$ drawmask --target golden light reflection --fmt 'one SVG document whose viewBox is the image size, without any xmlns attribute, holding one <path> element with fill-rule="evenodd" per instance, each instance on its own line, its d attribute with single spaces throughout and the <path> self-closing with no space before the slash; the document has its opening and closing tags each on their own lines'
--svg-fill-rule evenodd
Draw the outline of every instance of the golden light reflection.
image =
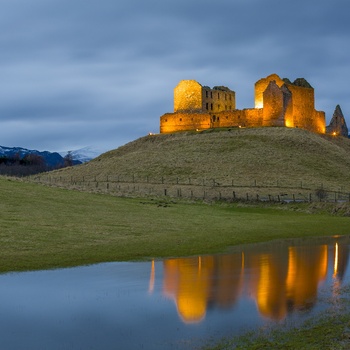
<svg viewBox="0 0 350 350">
<path fill-rule="evenodd" d="M 326 244 L 321 246 L 309 247 L 289 247 L 289 253 L 288 272 L 286 282 L 286 289 L 288 304 L 291 307 L 298 309 L 303 309 L 311 307 L 317 298 L 317 291 L 319 283 L 325 279 L 327 273 L 328 253 Z"/>
<path fill-rule="evenodd" d="M 153 293 L 154 289 L 155 279 L 155 264 L 154 260 L 152 260 L 151 267 L 151 271 L 149 285 L 149 293 Z"/>
<path fill-rule="evenodd" d="M 337 277 L 336 276 L 338 272 L 338 264 L 339 260 L 338 251 L 338 243 L 335 244 L 335 248 L 334 265 L 334 270 L 333 277 Z"/>
<path fill-rule="evenodd" d="M 163 288 L 165 295 L 173 299 L 174 299 L 180 316 L 185 323 L 190 323 L 199 322 L 205 317 L 206 311 L 206 304 L 209 296 L 210 288 L 210 276 L 213 272 L 213 257 L 197 258 L 173 259 L 164 260 L 164 279 Z"/>
<path fill-rule="evenodd" d="M 319 284 L 326 279 L 328 267 L 340 280 L 348 263 L 349 251 L 348 246 L 335 244 L 334 249 L 334 263 L 328 259 L 328 245 L 316 245 L 294 246 L 263 252 L 251 250 L 228 255 L 173 259 L 164 260 L 163 294 L 174 301 L 180 318 L 186 323 L 197 323 L 203 320 L 206 316 L 208 305 L 212 307 L 231 308 L 237 303 L 243 292 L 252 297 L 256 304 L 258 313 L 266 318 L 281 320 L 294 310 L 309 309 L 313 306 L 317 298 Z M 150 292 L 154 287 L 154 262 L 152 262 L 150 285 Z"/>
<path fill-rule="evenodd" d="M 197 323 L 205 318 L 208 303 L 214 303 L 221 307 L 226 308 L 232 306 L 240 295 L 243 284 L 243 264 L 242 259 L 243 255 L 240 253 L 233 255 L 226 255 L 215 257 L 209 256 L 194 258 L 187 258 L 171 259 L 165 260 L 163 264 L 164 268 L 163 293 L 174 301 L 177 307 L 178 314 L 185 323 Z M 215 278 L 218 274 L 225 278 Z"/>
<path fill-rule="evenodd" d="M 285 294 L 281 290 L 276 283 L 279 279 L 278 274 L 278 267 L 273 263 L 273 259 L 271 255 L 262 255 L 260 259 L 260 270 L 259 281 L 257 287 L 256 298 L 258 309 L 261 315 L 275 319 L 279 320 L 284 318 L 286 315 L 287 309 L 286 311 Z"/>
</svg>

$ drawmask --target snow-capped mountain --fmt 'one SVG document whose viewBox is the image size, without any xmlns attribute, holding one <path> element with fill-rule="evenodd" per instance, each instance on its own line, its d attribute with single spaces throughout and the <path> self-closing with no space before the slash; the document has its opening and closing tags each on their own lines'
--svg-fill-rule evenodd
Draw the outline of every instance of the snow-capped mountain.
<svg viewBox="0 0 350 350">
<path fill-rule="evenodd" d="M 41 156 L 44 160 L 47 166 L 53 168 L 61 166 L 64 164 L 64 160 L 62 156 L 57 152 L 42 151 L 34 150 L 30 150 L 25 148 L 19 147 L 8 147 L 0 146 L 0 156 L 11 158 L 12 157 L 19 156 L 20 159 L 24 158 L 26 155 L 33 154 Z"/>
<path fill-rule="evenodd" d="M 104 150 L 100 150 L 95 148 L 91 146 L 86 146 L 88 147 L 81 148 L 81 149 L 63 152 L 60 152 L 61 156 L 65 157 L 69 152 L 75 162 L 80 161 L 78 162 L 84 163 L 89 161 L 97 157 L 101 154 L 105 152 Z"/>
</svg>

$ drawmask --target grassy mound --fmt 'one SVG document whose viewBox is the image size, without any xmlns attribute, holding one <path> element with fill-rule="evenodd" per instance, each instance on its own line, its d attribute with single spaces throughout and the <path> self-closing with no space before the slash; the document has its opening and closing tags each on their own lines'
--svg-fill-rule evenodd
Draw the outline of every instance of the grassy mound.
<svg viewBox="0 0 350 350">
<path fill-rule="evenodd" d="M 271 183 L 279 183 L 283 185 L 291 185 L 302 181 L 314 187 L 321 186 L 328 189 L 346 191 L 350 191 L 350 140 L 345 138 L 314 134 L 304 130 L 288 128 L 248 128 L 217 131 L 192 132 L 154 135 L 143 137 L 102 155 L 86 164 L 57 171 L 55 176 L 82 176 L 103 179 L 107 176 L 124 175 L 133 176 L 137 179 L 144 179 L 148 177 L 152 179 L 169 178 L 213 179 L 221 183 L 256 183 L 264 185 Z"/>
</svg>

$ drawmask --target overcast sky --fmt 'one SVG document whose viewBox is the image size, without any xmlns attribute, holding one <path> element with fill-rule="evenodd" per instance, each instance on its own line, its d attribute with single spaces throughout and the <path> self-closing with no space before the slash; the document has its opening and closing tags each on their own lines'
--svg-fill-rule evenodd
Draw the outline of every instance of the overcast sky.
<svg viewBox="0 0 350 350">
<path fill-rule="evenodd" d="M 328 124 L 335 108 L 339 103 L 350 127 L 350 90 L 348 86 L 350 79 L 350 0 L 104 0 L 2 0 L 0 16 L 0 146 L 19 146 L 32 149 L 55 151 L 72 150 L 90 146 L 103 150 L 113 149 L 137 138 L 159 130 L 159 117 L 166 112 L 173 112 L 173 89 L 181 79 L 194 79 L 205 86 L 225 85 L 235 91 L 237 108 L 254 108 L 254 82 L 272 73 L 293 80 L 303 76 L 315 89 L 316 109 L 325 111 Z"/>
</svg>

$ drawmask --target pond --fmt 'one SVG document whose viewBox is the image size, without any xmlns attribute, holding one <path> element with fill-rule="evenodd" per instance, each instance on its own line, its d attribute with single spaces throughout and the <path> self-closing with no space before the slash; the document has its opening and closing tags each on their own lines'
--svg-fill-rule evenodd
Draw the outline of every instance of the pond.
<svg viewBox="0 0 350 350">
<path fill-rule="evenodd" d="M 258 244 L 235 247 L 229 254 L 172 259 L 148 262 L 109 263 L 66 269 L 4 274 L 0 275 L 0 329 L 1 349 L 51 349 L 192 349 L 225 336 L 239 335 L 247 331 L 278 324 L 286 325 L 296 324 L 328 307 L 339 295 L 339 287 L 350 282 L 349 260 L 350 236 L 278 241 L 265 244 Z"/>
</svg>

